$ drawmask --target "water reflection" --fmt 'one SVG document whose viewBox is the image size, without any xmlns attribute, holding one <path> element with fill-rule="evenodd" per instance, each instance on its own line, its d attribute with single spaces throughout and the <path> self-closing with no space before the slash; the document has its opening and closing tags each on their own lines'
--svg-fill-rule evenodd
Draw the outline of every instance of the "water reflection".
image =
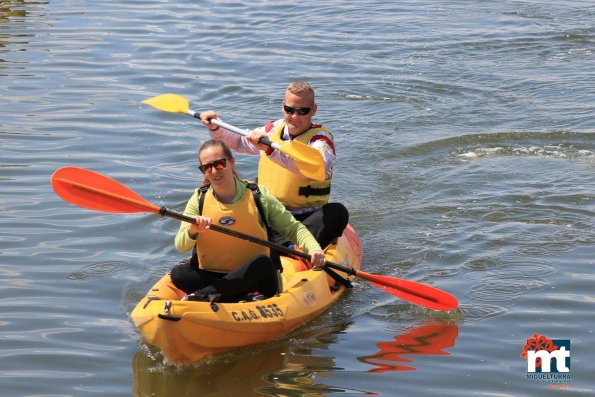
<svg viewBox="0 0 595 397">
<path fill-rule="evenodd" d="M 314 355 L 309 351 L 301 354 L 293 352 L 286 342 L 275 346 L 241 350 L 221 356 L 210 362 L 206 362 L 193 366 L 177 367 L 164 364 L 146 351 L 138 351 L 133 359 L 134 380 L 133 395 L 137 397 L 152 396 L 188 396 L 192 395 L 209 396 L 256 396 L 277 395 L 282 390 L 284 395 L 302 396 L 307 389 L 310 396 L 323 395 L 328 387 L 315 382 L 313 374 L 320 368 L 329 368 L 333 366 L 333 358 Z"/>
<path fill-rule="evenodd" d="M 134 377 L 133 395 L 137 397 L 154 396 L 183 396 L 187 395 L 216 396 L 240 395 L 245 396 L 322 396 L 332 392 L 348 392 L 354 395 L 377 395 L 373 391 L 339 388 L 321 383 L 319 377 L 336 369 L 335 358 L 330 355 L 320 355 L 332 344 L 337 342 L 337 336 L 348 327 L 347 323 L 323 329 L 307 330 L 293 339 L 273 342 L 267 345 L 235 350 L 194 366 L 178 367 L 166 364 L 157 350 L 144 346 L 135 355 L 132 362 Z M 357 359 L 374 367 L 367 372 L 376 373 L 416 370 L 413 366 L 404 364 L 414 363 L 412 359 L 403 357 L 413 355 L 448 355 L 445 349 L 453 347 L 459 330 L 456 324 L 434 322 L 406 330 L 391 341 L 375 343 L 380 350 L 374 354 Z"/>
<path fill-rule="evenodd" d="M 133 395 L 137 397 L 152 396 L 180 396 L 191 395 L 210 396 L 233 396 L 240 395 L 244 397 L 274 395 L 309 396 L 320 396 L 330 391 L 328 386 L 319 383 L 315 380 L 316 374 L 335 368 L 334 357 L 313 353 L 314 349 L 326 350 L 331 343 L 336 343 L 336 335 L 347 328 L 349 324 L 343 322 L 335 325 L 302 330 L 293 339 L 275 341 L 265 345 L 244 348 L 221 354 L 210 360 L 191 366 L 176 367 L 164 363 L 160 353 L 155 349 L 144 346 L 134 356 L 132 364 L 134 375 Z"/>
<path fill-rule="evenodd" d="M 41 1 L 37 2 L 33 1 L 15 0 L 9 1 L 0 1 L 0 23 L 19 22 L 23 22 L 29 14 L 29 9 L 36 6 L 40 5 L 44 5 L 48 3 L 47 1 Z M 0 35 L 0 38 L 6 38 L 6 36 Z M 0 45 L 2 45 L 2 41 L 0 41 Z"/>
<path fill-rule="evenodd" d="M 409 329 L 406 333 L 395 336 L 393 341 L 375 343 L 380 350 L 375 354 L 357 358 L 360 360 L 375 367 L 367 371 L 374 373 L 381 373 L 397 371 L 411 371 L 417 369 L 409 365 L 404 365 L 401 363 L 413 363 L 413 360 L 402 356 L 421 355 L 449 355 L 444 349 L 454 347 L 456 338 L 458 335 L 458 325 L 449 323 L 432 323 Z"/>
<path fill-rule="evenodd" d="M 22 17 L 26 16 L 26 12 L 24 8 L 25 2 L 21 0 L 22 1 L 13 1 L 3 2 L 5 1 L 0 2 L 0 23 L 6 22 L 15 17 Z"/>
<path fill-rule="evenodd" d="M 2 29 L 2 34 L 0 34 L 0 55 L 11 51 L 5 48 L 14 45 L 19 47 L 12 52 L 20 51 L 24 45 L 29 44 L 30 38 L 34 36 L 31 27 L 21 23 L 25 21 L 29 15 L 29 9 L 40 4 L 45 4 L 48 2 L 27 2 L 20 0 L 13 0 L 11 1 L 0 1 L 0 26 Z M 0 62 L 7 62 L 7 59 L 0 57 Z M 5 67 L 0 67 L 1 71 Z"/>
</svg>

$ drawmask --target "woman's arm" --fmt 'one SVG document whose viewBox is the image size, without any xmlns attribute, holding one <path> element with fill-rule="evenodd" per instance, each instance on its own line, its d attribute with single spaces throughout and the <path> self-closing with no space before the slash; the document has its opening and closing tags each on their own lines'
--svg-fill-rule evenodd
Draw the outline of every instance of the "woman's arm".
<svg viewBox="0 0 595 397">
<path fill-rule="evenodd" d="M 197 236 L 189 236 L 188 230 L 191 225 L 189 222 L 181 221 L 179 229 L 175 237 L 175 245 L 176 249 L 180 252 L 186 252 L 192 249 L 196 243 Z M 194 217 L 198 215 L 198 189 L 195 189 L 195 191 L 191 198 L 188 201 L 186 207 L 184 211 L 184 215 Z"/>
</svg>

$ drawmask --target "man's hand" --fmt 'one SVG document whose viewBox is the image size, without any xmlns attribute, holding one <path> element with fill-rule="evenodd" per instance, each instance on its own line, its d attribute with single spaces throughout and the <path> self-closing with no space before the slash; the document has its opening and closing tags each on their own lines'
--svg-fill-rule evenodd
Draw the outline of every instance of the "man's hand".
<svg viewBox="0 0 595 397">
<path fill-rule="evenodd" d="M 216 112 L 211 110 L 201 112 L 199 116 L 204 125 L 212 131 L 214 131 L 219 128 L 217 125 L 211 123 L 212 118 L 213 119 L 219 119 L 219 118 Z"/>
<path fill-rule="evenodd" d="M 269 150 L 269 146 L 263 144 L 258 141 L 263 137 L 267 137 L 267 133 L 260 131 L 256 130 L 251 132 L 251 133 L 248 137 L 247 135 L 247 140 L 253 144 L 254 146 L 263 151 L 265 151 Z"/>
</svg>

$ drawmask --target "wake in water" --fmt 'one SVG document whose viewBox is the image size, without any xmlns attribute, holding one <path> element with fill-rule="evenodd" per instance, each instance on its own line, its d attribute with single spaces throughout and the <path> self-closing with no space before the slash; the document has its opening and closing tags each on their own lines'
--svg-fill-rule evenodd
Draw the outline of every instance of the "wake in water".
<svg viewBox="0 0 595 397">
<path fill-rule="evenodd" d="M 399 157 L 413 157 L 422 156 L 427 157 L 442 156 L 447 153 L 459 159 L 470 160 L 489 157 L 518 156 L 547 157 L 583 161 L 589 164 L 595 164 L 595 133 L 583 133 L 563 131 L 545 132 L 532 132 L 505 132 L 486 134 L 474 134 L 457 136 L 424 143 L 406 149 L 399 153 Z"/>
</svg>

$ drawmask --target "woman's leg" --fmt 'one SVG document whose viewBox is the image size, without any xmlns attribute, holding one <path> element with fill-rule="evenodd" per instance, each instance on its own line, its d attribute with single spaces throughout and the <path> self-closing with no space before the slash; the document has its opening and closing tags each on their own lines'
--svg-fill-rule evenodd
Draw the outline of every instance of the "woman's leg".
<svg viewBox="0 0 595 397">
<path fill-rule="evenodd" d="M 171 269 L 170 276 L 175 287 L 183 291 L 187 294 L 189 294 L 195 291 L 206 287 L 216 282 L 218 278 L 224 275 L 206 271 L 192 265 L 189 260 L 182 262 Z"/>
<path fill-rule="evenodd" d="M 214 283 L 213 286 L 217 292 L 221 294 L 221 301 L 236 301 L 241 299 L 248 293 L 257 291 L 262 294 L 268 297 L 275 295 L 278 291 L 278 280 L 276 267 L 268 256 L 260 255 L 253 258 L 244 265 L 221 278 Z M 209 289 L 208 286 L 205 290 Z"/>
</svg>

